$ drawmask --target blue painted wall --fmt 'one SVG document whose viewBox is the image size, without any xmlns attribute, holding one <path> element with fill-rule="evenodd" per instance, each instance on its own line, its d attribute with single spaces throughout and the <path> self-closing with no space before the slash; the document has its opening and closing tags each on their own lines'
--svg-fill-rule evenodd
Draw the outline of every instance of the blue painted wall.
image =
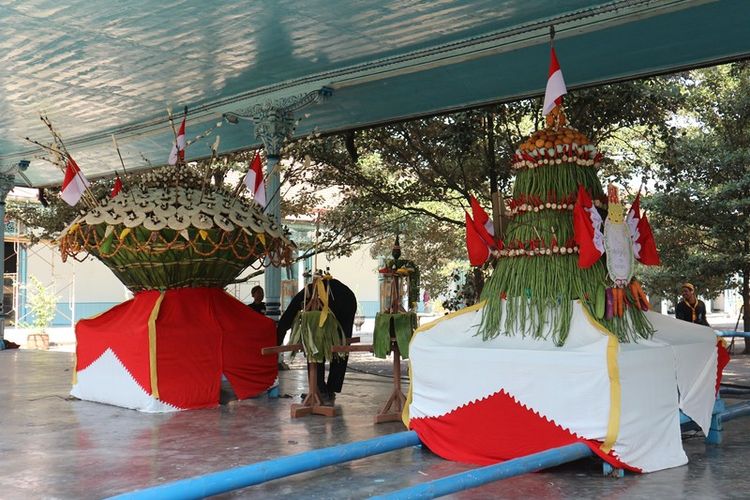
<svg viewBox="0 0 750 500">
<path fill-rule="evenodd" d="M 73 324 L 81 319 L 90 317 L 105 311 L 120 303 L 118 302 L 81 302 L 75 304 L 75 316 L 73 319 Z M 58 302 L 56 315 L 51 326 L 71 326 L 71 310 L 68 302 Z M 29 318 L 28 322 L 32 322 L 32 318 Z"/>
</svg>

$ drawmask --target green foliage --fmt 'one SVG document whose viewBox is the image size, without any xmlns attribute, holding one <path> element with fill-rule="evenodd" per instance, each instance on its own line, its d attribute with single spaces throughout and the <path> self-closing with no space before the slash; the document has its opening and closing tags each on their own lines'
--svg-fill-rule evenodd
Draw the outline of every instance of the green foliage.
<svg viewBox="0 0 750 500">
<path fill-rule="evenodd" d="M 473 305 L 477 302 L 486 278 L 485 274 L 490 271 L 484 271 L 479 268 L 472 268 L 459 268 L 453 269 L 448 280 L 449 284 L 448 292 L 446 293 L 447 299 L 442 303 L 443 308 L 449 311 L 455 311 Z"/>
<path fill-rule="evenodd" d="M 404 359 L 409 358 L 409 343 L 414 332 L 418 325 L 418 319 L 416 313 L 412 312 L 394 314 L 384 313 L 377 313 L 375 320 L 375 324 L 373 332 L 373 356 L 384 359 L 392 352 L 391 328 L 392 323 L 396 342 L 399 348 L 400 356 Z"/>
<path fill-rule="evenodd" d="M 680 282 L 691 281 L 703 295 L 714 296 L 727 287 L 736 287 L 744 297 L 745 311 L 745 331 L 750 330 L 749 298 L 750 262 L 750 64 L 743 62 L 730 65 L 695 71 L 684 77 L 685 93 L 685 108 L 677 132 L 669 139 L 656 174 L 658 191 L 644 204 L 650 211 L 663 266 L 648 273 L 644 280 L 649 289 L 673 298 Z"/>
<path fill-rule="evenodd" d="M 29 326 L 44 332 L 51 324 L 56 314 L 56 308 L 58 299 L 57 295 L 46 287 L 34 276 L 30 276 L 30 283 L 27 287 L 28 294 L 27 297 L 27 305 L 33 319 L 30 325 L 23 325 Z"/>
</svg>

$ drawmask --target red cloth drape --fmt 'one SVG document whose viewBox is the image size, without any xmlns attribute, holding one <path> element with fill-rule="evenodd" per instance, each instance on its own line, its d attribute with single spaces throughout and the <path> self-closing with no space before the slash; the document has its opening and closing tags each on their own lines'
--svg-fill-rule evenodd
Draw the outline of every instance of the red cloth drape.
<svg viewBox="0 0 750 500">
<path fill-rule="evenodd" d="M 466 404 L 447 414 L 436 417 L 410 418 L 409 427 L 417 433 L 421 441 L 434 453 L 449 460 L 482 465 L 488 465 L 578 442 L 586 443 L 597 455 L 617 468 L 623 468 L 637 472 L 641 470 L 622 463 L 612 452 L 605 454 L 599 449 L 600 442 L 583 438 L 532 411 L 501 390 L 486 398 Z"/>
<path fill-rule="evenodd" d="M 263 356 L 260 348 L 276 344 L 275 323 L 270 319 L 254 311 L 222 290 L 214 288 L 185 288 L 165 291 L 156 322 L 156 348 L 157 382 L 161 401 L 183 409 L 217 406 L 222 372 L 226 375 L 239 399 L 255 396 L 271 386 L 277 374 L 277 360 L 275 355 Z M 161 292 L 157 291 L 146 291 L 96 317 L 79 321 L 76 326 L 77 346 L 77 371 L 83 370 L 101 356 L 107 349 L 111 349 L 137 383 L 148 393 L 152 394 L 150 369 L 148 320 Z"/>
</svg>

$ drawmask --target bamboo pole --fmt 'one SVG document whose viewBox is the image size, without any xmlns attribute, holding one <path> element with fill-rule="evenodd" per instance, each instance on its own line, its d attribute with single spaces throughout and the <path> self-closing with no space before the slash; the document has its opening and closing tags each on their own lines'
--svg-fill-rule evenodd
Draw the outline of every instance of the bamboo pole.
<svg viewBox="0 0 750 500">
<path fill-rule="evenodd" d="M 41 115 L 40 118 L 45 125 L 47 126 L 51 133 L 55 144 L 62 148 L 62 152 L 66 160 L 66 165 L 64 173 L 66 173 L 67 167 L 67 162 L 72 161 L 77 165 L 73 159 L 72 156 L 67 149 L 61 136 L 54 128 L 51 122 L 46 115 Z M 80 179 L 84 186 L 84 191 L 83 196 L 84 202 L 88 202 L 89 208 L 93 208 L 98 206 L 98 202 L 87 185 L 88 182 L 83 175 L 81 168 L 79 165 L 75 175 Z M 57 155 L 60 153 L 53 149 Z"/>
<path fill-rule="evenodd" d="M 128 175 L 118 144 L 116 138 L 115 134 L 112 135 L 113 144 L 117 152 L 123 170 L 124 176 L 129 182 Z M 131 197 L 134 203 L 136 202 L 134 195 L 131 189 L 128 189 L 131 195 Z"/>
</svg>

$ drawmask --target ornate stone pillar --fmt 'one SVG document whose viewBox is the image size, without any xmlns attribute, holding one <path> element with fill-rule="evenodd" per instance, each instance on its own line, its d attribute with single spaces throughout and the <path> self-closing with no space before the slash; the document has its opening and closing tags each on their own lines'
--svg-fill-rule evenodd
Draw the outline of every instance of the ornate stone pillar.
<svg viewBox="0 0 750 500">
<path fill-rule="evenodd" d="M 266 165 L 267 171 L 266 194 L 267 205 L 264 211 L 277 225 L 281 226 L 280 196 L 280 170 L 279 165 L 281 149 L 294 130 L 294 116 L 292 111 L 288 109 L 275 107 L 272 102 L 253 108 L 252 118 L 255 126 L 255 136 L 263 143 L 266 153 L 267 161 Z M 265 279 L 266 313 L 271 319 L 278 320 L 281 313 L 281 270 L 278 266 L 268 265 L 264 273 Z"/>
<path fill-rule="evenodd" d="M 0 261 L 3 272 L 3 292 L 4 290 L 4 269 L 5 255 L 4 251 L 5 221 L 5 204 L 7 195 L 14 188 L 14 173 L 0 173 L 0 221 L 3 221 L 0 225 Z M 4 325 L 5 313 L 3 306 L 4 300 L 0 300 L 0 350 L 5 349 L 4 336 Z"/>
<path fill-rule="evenodd" d="M 236 123 L 240 119 L 253 120 L 255 137 L 263 143 L 267 158 L 266 206 L 265 211 L 276 224 L 281 226 L 280 200 L 280 170 L 279 165 L 281 149 L 293 133 L 297 122 L 294 112 L 331 96 L 334 91 L 326 86 L 309 93 L 286 97 L 256 105 L 233 112 L 227 113 L 223 116 L 231 123 Z M 277 321 L 280 315 L 281 271 L 279 267 L 269 265 L 265 271 L 266 315 Z"/>
</svg>

